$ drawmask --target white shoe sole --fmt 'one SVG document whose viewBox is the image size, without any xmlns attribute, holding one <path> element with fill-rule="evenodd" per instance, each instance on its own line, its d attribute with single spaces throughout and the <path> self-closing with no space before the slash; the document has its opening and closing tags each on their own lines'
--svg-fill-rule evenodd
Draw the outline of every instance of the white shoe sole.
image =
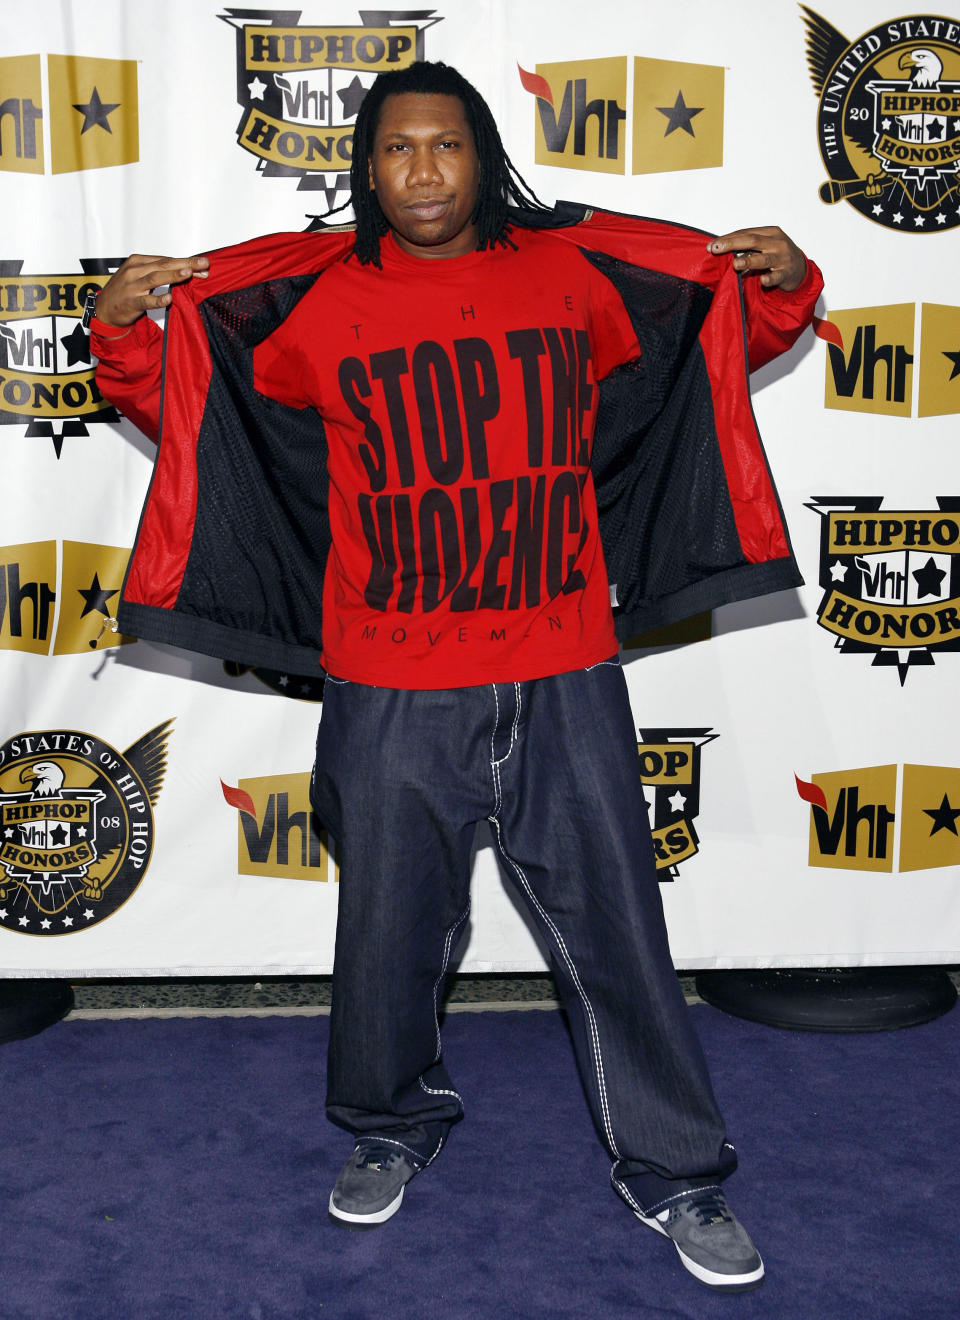
<svg viewBox="0 0 960 1320">
<path fill-rule="evenodd" d="M 764 1267 L 761 1259 L 757 1269 L 741 1274 L 718 1273 L 707 1268 L 684 1253 L 678 1244 L 670 1236 L 656 1218 L 637 1215 L 640 1221 L 672 1242 L 683 1265 L 698 1281 L 716 1291 L 745 1291 L 758 1286 L 764 1278 Z"/>
<path fill-rule="evenodd" d="M 368 1226 L 372 1227 L 383 1223 L 390 1219 L 398 1210 L 403 1199 L 404 1187 L 401 1187 L 396 1197 L 386 1206 L 382 1209 L 364 1214 L 357 1214 L 346 1211 L 334 1204 L 334 1193 L 331 1193 L 328 1205 L 328 1210 L 331 1217 L 342 1223 L 361 1227 Z"/>
</svg>

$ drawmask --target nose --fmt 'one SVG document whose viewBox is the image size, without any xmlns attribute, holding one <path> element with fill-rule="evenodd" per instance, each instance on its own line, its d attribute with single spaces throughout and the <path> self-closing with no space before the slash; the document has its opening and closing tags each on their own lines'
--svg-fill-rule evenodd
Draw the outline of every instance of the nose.
<svg viewBox="0 0 960 1320">
<path fill-rule="evenodd" d="M 443 176 L 434 154 L 430 148 L 425 145 L 416 149 L 412 154 L 409 164 L 407 180 L 408 186 L 421 186 L 426 183 L 433 183 L 442 182 Z"/>
</svg>

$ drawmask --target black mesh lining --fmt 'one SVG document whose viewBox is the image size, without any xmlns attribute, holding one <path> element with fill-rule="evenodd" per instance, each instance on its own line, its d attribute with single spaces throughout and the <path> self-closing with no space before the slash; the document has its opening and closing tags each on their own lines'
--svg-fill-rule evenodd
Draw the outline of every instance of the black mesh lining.
<svg viewBox="0 0 960 1320">
<path fill-rule="evenodd" d="M 314 409 L 296 410 L 256 393 L 252 379 L 252 351 L 292 309 L 318 278 L 317 273 L 287 278 L 208 298 L 200 308 L 214 367 L 196 451 L 198 502 L 194 536 L 175 610 L 244 634 L 260 634 L 300 651 L 320 652 L 322 583 L 329 544 L 327 449 L 323 425 Z M 246 660 L 240 638 L 231 659 Z M 282 648 L 274 654 L 281 664 Z"/>
<path fill-rule="evenodd" d="M 694 282 L 629 264 L 607 255 L 582 249 L 584 256 L 614 284 L 631 316 L 642 350 L 641 360 L 611 373 L 600 385 L 600 398 L 592 462 L 609 580 L 618 587 L 616 615 L 653 627 L 690 612 L 689 589 L 701 581 L 746 565 L 733 514 L 714 421 L 710 384 L 698 334 L 713 297 L 710 290 Z"/>
</svg>

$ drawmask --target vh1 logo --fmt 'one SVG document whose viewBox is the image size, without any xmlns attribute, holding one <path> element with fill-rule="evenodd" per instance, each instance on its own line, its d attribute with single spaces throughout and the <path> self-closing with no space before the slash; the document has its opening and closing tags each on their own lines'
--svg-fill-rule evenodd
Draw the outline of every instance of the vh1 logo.
<svg viewBox="0 0 960 1320">
<path fill-rule="evenodd" d="M 633 59 L 633 93 L 630 99 L 627 56 L 567 62 L 537 64 L 535 74 L 520 68 L 522 86 L 537 98 L 535 125 L 536 163 L 597 172 L 626 173 L 628 125 L 632 135 L 632 174 L 722 166 L 724 68 L 637 57 Z"/>
<path fill-rule="evenodd" d="M 64 540 L 60 543 L 53 540 L 0 547 L 0 650 L 13 650 L 39 655 L 81 654 L 129 643 L 136 639 L 103 628 L 116 609 L 130 553 L 128 548 Z"/>
<path fill-rule="evenodd" d="M 813 774 L 809 783 L 796 777 L 797 794 L 810 805 L 809 866 L 893 873 L 895 858 L 895 827 L 899 818 L 899 872 L 923 870 L 960 865 L 960 836 L 957 823 L 960 816 L 960 769 L 951 766 L 903 765 L 892 764 L 851 770 Z"/>
<path fill-rule="evenodd" d="M 43 93 L 42 59 L 39 54 L 0 57 L 0 171 L 41 174 L 45 173 L 44 123 L 49 137 L 50 171 L 55 174 L 134 163 L 139 159 L 139 119 L 137 61 L 50 54 L 47 59 L 47 98 Z"/>
<path fill-rule="evenodd" d="M 960 307 L 923 303 L 920 308 L 920 335 L 915 334 L 916 305 L 905 304 L 832 311 L 828 320 L 815 322 L 816 334 L 827 342 L 825 407 L 836 409 L 909 417 L 915 415 L 922 417 L 960 413 Z M 916 411 L 914 415 L 914 366 L 918 368 Z"/>
<path fill-rule="evenodd" d="M 238 874 L 283 877 L 326 882 L 339 880 L 339 869 L 331 842 L 312 811 L 309 795 L 310 776 L 307 772 L 239 780 L 236 789 L 221 782 L 224 799 L 238 811 Z"/>
</svg>

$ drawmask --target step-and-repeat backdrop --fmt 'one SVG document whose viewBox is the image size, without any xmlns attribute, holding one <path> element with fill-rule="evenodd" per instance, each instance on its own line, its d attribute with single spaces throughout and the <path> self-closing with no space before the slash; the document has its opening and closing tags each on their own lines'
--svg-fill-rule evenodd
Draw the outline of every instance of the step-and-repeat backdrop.
<svg viewBox="0 0 960 1320">
<path fill-rule="evenodd" d="M 626 6 L 611 0 L 439 0 L 438 8 L 370 10 L 337 0 L 248 9 L 202 0 L 6 0 L 0 13 L 0 964 L 3 975 L 324 971 L 331 967 L 338 878 L 336 857 L 310 817 L 307 789 L 319 703 L 314 680 L 233 666 L 109 632 L 152 463 L 152 445 L 97 393 L 82 304 L 130 251 L 182 255 L 277 231 L 299 231 L 346 198 L 353 121 L 374 75 L 419 57 L 456 63 L 489 99 L 514 162 L 543 199 L 577 199 L 717 231 L 778 222 L 824 269 L 827 289 L 815 324 L 790 354 L 753 376 L 754 403 L 806 585 L 634 640 L 624 652 L 640 755 L 674 957 L 683 968 L 960 961 L 960 446 L 960 17 L 898 7 L 896 0 L 773 0 L 762 8 L 700 0 Z M 477 841 L 473 919 L 461 966 L 468 970 L 538 968 L 541 954 L 499 878 L 488 836 Z"/>
</svg>

